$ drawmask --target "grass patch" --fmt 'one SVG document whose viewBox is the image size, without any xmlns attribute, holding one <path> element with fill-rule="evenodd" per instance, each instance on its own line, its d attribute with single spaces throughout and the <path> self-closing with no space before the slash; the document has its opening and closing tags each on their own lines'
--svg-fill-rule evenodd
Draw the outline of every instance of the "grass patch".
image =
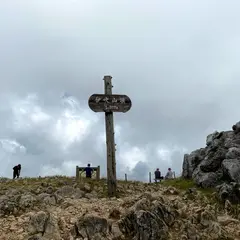
<svg viewBox="0 0 240 240">
<path fill-rule="evenodd" d="M 181 190 L 187 190 L 187 189 L 195 187 L 196 189 L 196 184 L 192 181 L 194 180 L 179 178 L 174 178 L 176 179 L 172 179 L 166 180 L 160 183 L 164 186 L 171 186 Z"/>
<path fill-rule="evenodd" d="M 197 189 L 205 195 L 205 196 L 209 197 L 213 196 L 212 195 L 216 190 L 212 188 L 201 188 L 197 187 Z"/>
<path fill-rule="evenodd" d="M 164 186 L 171 186 L 176 188 L 180 190 L 188 190 L 190 188 L 196 188 L 196 189 L 207 197 L 212 197 L 212 195 L 216 190 L 212 188 L 203 188 L 199 187 L 195 184 L 193 180 L 189 179 L 185 179 L 180 177 L 181 178 L 172 179 L 163 181 L 161 184 Z"/>
</svg>

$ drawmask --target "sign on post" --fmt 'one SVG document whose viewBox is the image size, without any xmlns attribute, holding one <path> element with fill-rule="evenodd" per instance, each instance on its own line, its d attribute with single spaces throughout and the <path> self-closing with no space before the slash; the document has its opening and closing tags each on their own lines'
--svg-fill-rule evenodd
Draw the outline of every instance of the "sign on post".
<svg viewBox="0 0 240 240">
<path fill-rule="evenodd" d="M 106 135 L 107 155 L 107 174 L 108 196 L 111 197 L 116 196 L 117 191 L 116 174 L 115 146 L 114 133 L 113 112 L 120 112 L 124 113 L 130 110 L 132 105 L 131 100 L 128 96 L 122 95 L 112 94 L 112 87 L 111 76 L 104 76 L 104 80 L 105 94 L 94 94 L 88 99 L 88 104 L 91 110 L 95 112 L 105 112 Z"/>
<path fill-rule="evenodd" d="M 124 95 L 119 95 L 113 94 L 115 95 L 98 94 L 94 94 L 89 98 L 88 102 L 90 109 L 95 112 L 120 112 L 124 113 L 130 110 L 131 106 L 132 105 L 131 100 L 128 96 Z"/>
</svg>

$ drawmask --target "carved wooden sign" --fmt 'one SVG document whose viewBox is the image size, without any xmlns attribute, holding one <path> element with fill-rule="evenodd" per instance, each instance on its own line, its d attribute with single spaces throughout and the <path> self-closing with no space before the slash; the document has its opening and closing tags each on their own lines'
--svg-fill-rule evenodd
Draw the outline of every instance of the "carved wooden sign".
<svg viewBox="0 0 240 240">
<path fill-rule="evenodd" d="M 114 136 L 113 112 L 119 112 L 124 113 L 130 110 L 132 103 L 129 97 L 125 95 L 112 94 L 112 85 L 111 76 L 104 76 L 104 84 L 105 94 L 94 94 L 88 99 L 88 104 L 91 110 L 95 112 L 105 112 L 106 135 L 107 157 L 107 176 L 108 196 L 110 197 L 117 196 L 116 163 L 115 155 L 116 147 Z"/>
<path fill-rule="evenodd" d="M 132 105 L 131 100 L 128 96 L 124 95 L 112 94 L 113 95 L 99 94 L 94 94 L 89 98 L 88 103 L 88 104 L 91 110 L 95 112 L 120 112 L 124 113 L 130 110 L 130 109 Z"/>
</svg>

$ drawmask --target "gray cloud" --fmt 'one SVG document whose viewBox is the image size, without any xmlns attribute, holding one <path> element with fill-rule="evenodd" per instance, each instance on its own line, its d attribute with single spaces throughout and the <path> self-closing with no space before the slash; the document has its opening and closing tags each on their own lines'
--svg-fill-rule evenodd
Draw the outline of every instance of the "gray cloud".
<svg viewBox="0 0 240 240">
<path fill-rule="evenodd" d="M 123 178 L 126 171 L 130 177 L 144 180 L 147 173 L 159 166 L 163 173 L 170 166 L 180 173 L 183 153 L 205 145 L 206 135 L 216 130 L 227 130 L 239 119 L 238 109 L 239 95 L 239 44 L 240 32 L 238 28 L 240 17 L 238 11 L 239 1 L 205 1 L 197 2 L 188 0 L 180 1 L 122 1 L 68 1 L 64 0 L 52 1 L 1 1 L 0 6 L 0 75 L 1 83 L 0 110 L 1 114 L 0 125 L 0 138 L 3 142 L 0 154 L 1 167 L 0 175 L 11 176 L 12 165 L 20 162 L 24 165 L 23 174 L 27 176 L 34 176 L 40 174 L 74 174 L 74 165 L 91 162 L 93 165 L 100 164 L 104 175 L 106 171 L 104 129 L 104 115 L 91 112 L 87 105 L 88 98 L 92 93 L 103 93 L 103 75 L 113 75 L 113 92 L 126 94 L 132 99 L 133 107 L 127 114 L 115 114 L 115 123 L 120 129 L 116 138 L 117 152 L 118 176 Z M 65 92 L 72 96 L 64 103 L 62 97 Z M 90 126 L 86 128 L 82 125 L 89 121 Z"/>
</svg>

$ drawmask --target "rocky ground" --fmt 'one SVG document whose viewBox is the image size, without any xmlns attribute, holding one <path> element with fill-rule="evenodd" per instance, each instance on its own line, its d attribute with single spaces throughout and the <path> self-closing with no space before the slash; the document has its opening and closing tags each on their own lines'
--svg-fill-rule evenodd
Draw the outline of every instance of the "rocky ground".
<svg viewBox="0 0 240 240">
<path fill-rule="evenodd" d="M 76 183 L 75 178 L 59 177 L 50 177 L 46 178 L 10 180 L 0 179 L 0 240 L 68 240 L 72 239 L 99 240 L 103 239 L 128 240 L 189 239 L 240 239 L 240 210 L 237 205 L 233 205 L 227 200 L 222 204 L 217 201 L 215 192 L 209 191 L 205 192 L 198 188 L 194 188 L 192 182 L 179 179 L 157 184 L 150 184 L 135 182 L 118 182 L 118 197 L 110 199 L 106 198 L 106 181 L 102 180 L 98 182 L 94 180 Z"/>
</svg>

